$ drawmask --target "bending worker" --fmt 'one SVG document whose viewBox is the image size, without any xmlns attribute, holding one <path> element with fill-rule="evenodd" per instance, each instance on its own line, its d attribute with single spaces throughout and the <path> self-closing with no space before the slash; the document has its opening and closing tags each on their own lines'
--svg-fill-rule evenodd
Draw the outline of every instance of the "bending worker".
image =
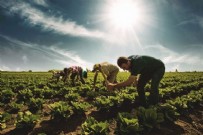
<svg viewBox="0 0 203 135">
<path fill-rule="evenodd" d="M 107 62 L 102 62 L 104 63 L 99 63 L 94 65 L 92 72 L 95 72 L 93 86 L 94 88 L 97 80 L 98 73 L 101 72 L 103 77 L 105 81 L 104 81 L 105 83 L 109 82 L 112 83 L 116 83 L 116 78 L 119 71 L 119 68 L 116 66 Z"/>
<path fill-rule="evenodd" d="M 133 56 L 125 57 L 119 57 L 117 61 L 118 66 L 124 70 L 128 70 L 131 74 L 128 79 L 126 81 L 115 84 L 110 83 L 107 85 L 107 89 L 109 90 L 113 90 L 114 88 L 118 88 L 131 85 L 133 82 L 137 85 L 137 89 L 139 98 L 139 101 L 142 106 L 146 106 L 146 100 L 144 88 L 147 83 L 150 79 L 151 81 L 151 88 L 149 100 L 149 103 L 153 105 L 158 103 L 159 101 L 159 92 L 158 87 L 161 80 L 162 79 L 165 72 L 165 68 L 164 64 L 161 60 L 153 58 L 154 57 L 147 56 L 131 55 Z M 137 79 L 137 75 L 140 74 L 138 81 Z"/>
</svg>

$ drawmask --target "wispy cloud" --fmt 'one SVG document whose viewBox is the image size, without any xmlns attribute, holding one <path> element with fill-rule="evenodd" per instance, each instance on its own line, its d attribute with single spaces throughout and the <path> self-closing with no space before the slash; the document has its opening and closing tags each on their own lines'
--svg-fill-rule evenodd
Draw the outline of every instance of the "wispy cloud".
<svg viewBox="0 0 203 135">
<path fill-rule="evenodd" d="M 16 2 L 10 1 L 6 2 L 0 2 L 0 6 L 1 6 L 8 10 L 8 12 L 19 15 L 21 17 L 30 24 L 33 25 L 37 25 L 41 26 L 43 30 L 47 31 L 51 31 L 60 34 L 75 36 L 87 37 L 98 38 L 104 38 L 104 36 L 105 34 L 101 32 L 96 30 L 92 30 L 88 29 L 81 25 L 78 25 L 76 22 L 68 20 L 63 19 L 63 17 L 54 17 L 56 16 L 46 14 L 38 9 L 33 7 L 28 3 L 20 1 Z M 45 1 L 35 1 L 41 4 L 45 3 Z"/>
<path fill-rule="evenodd" d="M 23 55 L 22 58 L 24 64 L 26 64 L 28 60 L 28 59 L 26 55 Z"/>
<path fill-rule="evenodd" d="M 79 65 L 83 67 L 88 67 L 88 68 L 92 67 L 93 64 L 82 59 L 81 58 L 80 56 L 76 54 L 76 52 L 71 51 L 67 50 L 63 50 L 55 46 L 48 47 L 41 45 L 29 43 L 27 43 L 11 38 L 6 36 L 0 35 L 0 37 L 1 37 L 7 40 L 11 43 L 20 47 L 26 48 L 25 47 L 33 49 L 31 50 L 36 50 L 43 53 L 41 54 L 44 55 L 48 55 L 51 60 L 57 62 L 58 64 L 62 64 L 64 66 L 68 66 Z M 27 56 L 25 54 L 22 58 L 22 59 L 25 64 L 28 60 Z"/>
<path fill-rule="evenodd" d="M 10 69 L 10 68 L 4 65 L 1 65 L 0 68 L 1 71 L 9 71 Z"/>
<path fill-rule="evenodd" d="M 53 47 L 48 48 L 55 53 L 67 58 L 68 58 L 72 61 L 58 60 L 56 60 L 56 61 L 65 65 L 67 65 L 71 66 L 76 65 L 90 68 L 93 64 L 86 61 L 82 59 L 80 59 L 82 58 L 73 52 L 61 49 L 55 46 L 51 46 Z"/>
<path fill-rule="evenodd" d="M 48 7 L 47 1 L 45 0 L 32 0 L 33 2 L 39 5 L 46 7 Z"/>
<path fill-rule="evenodd" d="M 159 52 L 159 58 L 162 59 L 163 62 L 169 67 L 171 68 L 167 70 L 171 70 L 179 68 L 184 69 L 183 65 L 184 66 L 187 65 L 189 66 L 194 65 L 203 66 L 202 61 L 202 57 L 194 53 L 184 52 L 183 54 L 181 53 L 176 52 L 170 49 L 165 47 L 163 45 L 157 44 L 159 45 L 154 45 L 145 47 L 144 49 L 145 51 L 150 50 L 156 50 L 156 52 Z M 173 67 L 170 66 L 173 65 Z"/>
<path fill-rule="evenodd" d="M 178 26 L 182 26 L 190 24 L 201 26 L 199 27 L 203 29 L 203 17 L 195 15 L 191 15 L 191 18 L 189 19 L 184 20 L 178 23 Z"/>
</svg>

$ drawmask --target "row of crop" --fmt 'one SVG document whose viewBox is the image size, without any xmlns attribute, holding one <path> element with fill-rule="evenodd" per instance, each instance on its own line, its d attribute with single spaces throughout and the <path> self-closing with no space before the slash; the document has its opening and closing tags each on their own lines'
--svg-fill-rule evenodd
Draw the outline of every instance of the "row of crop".
<svg viewBox="0 0 203 135">
<path fill-rule="evenodd" d="M 174 100 L 168 100 L 167 103 L 163 104 L 159 106 L 152 106 L 148 108 L 138 107 L 140 108 L 136 109 L 130 113 L 125 112 L 119 113 L 118 114 L 116 121 L 117 125 L 115 131 L 116 134 L 126 135 L 137 134 L 143 134 L 144 132 L 148 132 L 154 128 L 159 128 L 159 127 L 161 123 L 170 121 L 173 122 L 179 115 L 179 113 L 183 113 L 183 110 L 193 109 L 195 105 L 196 106 L 203 101 L 203 89 L 196 91 L 191 91 L 188 95 L 184 95 Z M 82 127 L 82 134 L 109 134 L 109 123 L 106 121 L 102 122 L 98 122 L 98 121 L 91 117 L 90 117 L 81 125 Z"/>
<path fill-rule="evenodd" d="M 198 90 L 202 88 L 203 86 L 203 81 L 199 81 L 201 82 L 195 82 L 184 84 L 176 85 L 172 87 L 164 88 L 165 89 L 160 88 L 160 94 L 162 99 L 167 99 L 172 98 L 183 95 L 188 93 L 192 90 Z"/>
<path fill-rule="evenodd" d="M 48 105 L 49 110 L 50 108 L 49 114 L 51 119 L 56 121 L 67 120 L 72 116 L 75 115 L 80 115 L 84 116 L 86 111 L 88 111 L 88 109 L 92 107 L 91 104 L 90 104 L 86 102 L 73 102 L 73 101 L 69 103 L 63 101 L 59 101 Z M 17 116 L 15 118 L 14 116 L 6 112 L 3 113 L 2 111 L 0 114 L 0 128 L 1 130 L 6 128 L 6 123 L 12 119 L 15 119 L 14 126 L 15 124 L 16 128 L 22 128 L 20 129 L 27 128 L 32 128 L 35 126 L 36 122 L 40 121 L 40 117 L 44 115 L 43 114 L 39 115 L 40 114 L 34 114 L 28 110 L 24 110 L 26 111 L 21 111 L 17 112 Z"/>
<path fill-rule="evenodd" d="M 21 103 L 24 103 L 24 105 L 27 105 L 30 110 L 34 110 L 38 111 L 42 108 L 42 104 L 45 103 L 45 99 L 49 100 L 57 98 L 60 98 L 60 100 L 69 101 L 79 101 L 83 96 L 84 100 L 95 100 L 94 105 L 101 109 L 107 110 L 113 106 L 120 106 L 124 103 L 133 103 L 137 97 L 137 93 L 135 88 L 134 87 L 130 88 L 122 89 L 119 91 L 111 92 L 109 93 L 104 87 L 99 89 L 98 91 L 92 91 L 92 89 L 87 85 L 85 85 L 81 87 L 61 87 L 58 91 L 50 89 L 46 86 L 42 89 L 38 88 L 28 89 L 19 90 L 18 93 L 15 93 L 11 90 L 4 90 L 0 92 L 0 101 L 2 105 L 0 106 L 4 106 L 4 103 L 8 104 L 7 110 L 16 110 L 16 111 L 12 111 L 10 112 L 14 112 L 18 111 L 21 107 Z M 200 88 L 199 83 L 192 83 L 189 85 L 183 85 L 179 87 L 178 85 L 175 90 L 173 89 L 161 89 L 160 95 L 162 95 L 161 100 L 171 99 L 172 95 L 173 94 L 177 95 L 175 97 L 179 96 L 180 95 L 180 91 L 185 93 L 186 94 L 192 90 L 197 90 Z M 149 93 L 149 92 L 145 93 L 148 97 Z"/>
</svg>

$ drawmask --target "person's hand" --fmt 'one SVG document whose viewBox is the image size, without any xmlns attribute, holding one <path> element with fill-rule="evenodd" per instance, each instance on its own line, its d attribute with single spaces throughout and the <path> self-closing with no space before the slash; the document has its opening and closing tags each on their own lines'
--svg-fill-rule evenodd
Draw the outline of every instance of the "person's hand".
<svg viewBox="0 0 203 135">
<path fill-rule="evenodd" d="M 107 90 L 112 91 L 114 88 L 116 84 L 108 83 L 107 86 Z"/>
</svg>

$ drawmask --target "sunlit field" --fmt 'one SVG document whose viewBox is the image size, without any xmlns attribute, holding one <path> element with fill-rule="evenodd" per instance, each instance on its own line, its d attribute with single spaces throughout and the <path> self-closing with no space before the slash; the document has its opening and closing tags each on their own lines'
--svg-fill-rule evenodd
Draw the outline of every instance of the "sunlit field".
<svg viewBox="0 0 203 135">
<path fill-rule="evenodd" d="M 117 134 L 121 135 L 144 134 L 154 134 L 158 135 L 165 134 L 182 134 L 186 133 L 193 134 L 201 134 L 202 130 L 202 119 L 203 83 L 203 72 L 174 72 L 166 73 L 159 86 L 160 104 L 155 106 L 150 106 L 146 108 L 139 106 L 138 96 L 136 87 L 132 86 L 112 91 L 107 91 L 106 87 L 102 85 L 103 79 L 100 73 L 95 89 L 92 88 L 94 74 L 88 71 L 88 78 L 85 80 L 87 84 L 81 84 L 80 82 L 76 82 L 76 86 L 72 86 L 69 79 L 66 83 L 60 81 L 57 83 L 55 79 L 51 79 L 52 74 L 48 72 L 0 72 L 0 124 L 1 134 L 34 134 L 46 135 L 69 134 L 83 134 L 100 135 Z M 128 79 L 129 73 L 126 72 L 120 72 L 117 77 L 118 82 Z M 145 88 L 147 97 L 149 96 L 150 86 L 148 83 Z"/>
</svg>

